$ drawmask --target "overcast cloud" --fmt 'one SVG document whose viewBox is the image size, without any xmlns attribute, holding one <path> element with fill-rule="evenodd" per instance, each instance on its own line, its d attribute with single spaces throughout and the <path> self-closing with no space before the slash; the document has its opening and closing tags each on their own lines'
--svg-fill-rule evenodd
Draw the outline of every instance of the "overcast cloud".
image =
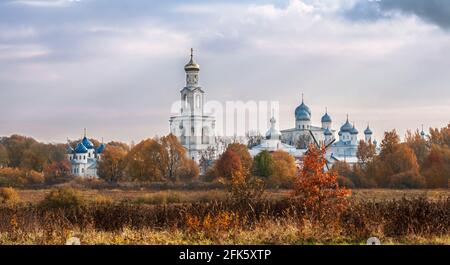
<svg viewBox="0 0 450 265">
<path fill-rule="evenodd" d="M 318 124 L 327 106 L 336 130 L 344 120 L 347 112 L 361 132 L 369 121 L 378 140 L 385 130 L 396 128 L 403 135 L 407 129 L 417 129 L 420 125 L 440 127 L 450 121 L 450 74 L 450 4 L 446 1 L 393 0 L 373 1 L 357 0 L 321 1 L 201 1 L 81 0 L 77 1 L 55 0 L 8 0 L 0 2 L 0 136 L 19 132 L 45 141 L 62 142 L 67 137 L 78 138 L 86 126 L 90 136 L 107 140 L 138 141 L 144 138 L 168 133 L 168 119 L 173 101 L 178 99 L 185 80 L 183 66 L 187 62 L 189 49 L 193 47 L 201 67 L 200 80 L 209 100 L 280 100 L 280 127 L 284 129 L 294 125 L 294 109 L 300 102 L 302 92 L 311 109 L 314 123 Z"/>
</svg>

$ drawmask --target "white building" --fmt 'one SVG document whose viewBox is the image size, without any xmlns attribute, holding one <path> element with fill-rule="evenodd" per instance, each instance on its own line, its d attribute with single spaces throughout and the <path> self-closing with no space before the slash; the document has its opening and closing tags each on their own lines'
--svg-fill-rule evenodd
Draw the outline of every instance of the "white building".
<svg viewBox="0 0 450 265">
<path fill-rule="evenodd" d="M 327 110 L 321 118 L 321 126 L 314 126 L 311 122 L 311 109 L 304 103 L 303 96 L 302 101 L 295 111 L 295 128 L 284 130 L 281 131 L 281 138 L 283 142 L 300 150 L 298 153 L 304 154 L 309 144 L 315 144 L 311 136 L 311 132 L 319 145 L 320 144 L 328 145 L 331 144 L 327 150 L 326 158 L 331 163 L 338 161 L 343 161 L 352 164 L 357 162 L 357 153 L 359 141 L 358 135 L 359 133 L 354 124 L 350 124 L 347 115 L 347 120 L 340 128 L 338 134 L 339 138 L 337 140 L 334 135 L 335 131 L 332 128 L 332 120 Z M 364 132 L 366 142 L 371 142 L 376 145 L 377 144 L 372 137 L 372 132 L 368 125 Z"/>
<path fill-rule="evenodd" d="M 102 143 L 97 149 L 94 145 L 86 136 L 86 131 L 83 139 L 73 148 L 68 142 L 67 153 L 67 160 L 69 160 L 71 164 L 71 169 L 72 175 L 82 177 L 97 177 L 97 162 L 100 160 L 105 147 L 106 146 Z"/>
<path fill-rule="evenodd" d="M 215 145 L 215 119 L 211 116 L 204 115 L 204 103 L 205 91 L 198 85 L 200 66 L 194 61 L 192 48 L 190 60 L 184 67 L 186 74 L 186 86 L 181 89 L 180 93 L 182 105 L 179 114 L 176 116 L 170 117 L 170 132 L 176 136 L 180 142 L 187 150 L 190 157 L 198 163 L 202 152 L 209 147 Z"/>
<path fill-rule="evenodd" d="M 273 116 L 270 120 L 271 125 L 265 136 L 261 141 L 261 144 L 258 145 L 249 150 L 250 154 L 254 157 L 262 151 L 265 150 L 269 152 L 272 152 L 280 150 L 285 151 L 295 157 L 299 157 L 303 155 L 306 150 L 302 150 L 295 148 L 296 147 L 281 142 L 281 138 L 282 134 L 276 127 L 276 120 Z"/>
<path fill-rule="evenodd" d="M 311 136 L 311 132 L 319 143 L 323 143 L 327 137 L 328 141 L 334 132 L 331 127 L 332 127 L 332 121 L 327 111 L 321 119 L 321 126 L 316 126 L 311 124 L 311 118 L 312 114 L 310 108 L 305 104 L 302 95 L 302 101 L 300 105 L 295 109 L 295 128 L 287 129 L 281 131 L 282 135 L 282 141 L 285 143 L 300 149 L 307 149 L 309 144 L 314 142 Z"/>
</svg>

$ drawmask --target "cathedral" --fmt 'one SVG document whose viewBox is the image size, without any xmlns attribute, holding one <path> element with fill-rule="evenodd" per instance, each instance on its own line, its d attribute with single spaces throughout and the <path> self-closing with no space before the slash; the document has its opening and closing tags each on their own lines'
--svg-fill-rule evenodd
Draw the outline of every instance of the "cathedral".
<svg viewBox="0 0 450 265">
<path fill-rule="evenodd" d="M 344 161 L 351 164 L 356 163 L 357 159 L 356 155 L 360 139 L 358 137 L 359 131 L 356 129 L 355 124 L 351 124 L 348 119 L 348 115 L 345 123 L 340 128 L 338 135 L 338 139 L 335 138 L 335 131 L 332 127 L 332 119 L 327 109 L 321 119 L 321 126 L 316 126 L 311 124 L 311 118 L 312 114 L 310 108 L 304 103 L 303 94 L 302 97 L 302 102 L 295 110 L 295 128 L 284 130 L 281 131 L 281 138 L 284 143 L 294 146 L 298 149 L 302 150 L 306 150 L 310 144 L 314 144 L 316 140 L 318 144 L 328 145 L 326 157 L 329 162 L 332 163 L 336 161 Z M 371 138 L 373 133 L 368 125 L 364 132 L 364 141 L 371 142 L 376 145 L 378 143 Z"/>
<path fill-rule="evenodd" d="M 200 67 L 194 60 L 193 49 L 191 49 L 190 61 L 186 64 L 184 68 L 186 75 L 186 85 L 180 90 L 181 104 L 180 113 L 176 116 L 170 117 L 170 132 L 176 136 L 180 142 L 187 150 L 190 157 L 197 162 L 199 162 L 203 151 L 215 145 L 215 117 L 204 115 L 204 104 L 205 90 L 199 86 L 199 75 Z"/>
<path fill-rule="evenodd" d="M 69 142 L 67 148 L 67 152 L 66 156 L 71 165 L 71 172 L 73 176 L 84 177 L 97 177 L 97 162 L 101 160 L 101 156 L 106 146 L 102 143 L 97 148 L 86 136 L 86 129 L 84 135 L 84 136 L 80 142 L 73 148 Z"/>
</svg>

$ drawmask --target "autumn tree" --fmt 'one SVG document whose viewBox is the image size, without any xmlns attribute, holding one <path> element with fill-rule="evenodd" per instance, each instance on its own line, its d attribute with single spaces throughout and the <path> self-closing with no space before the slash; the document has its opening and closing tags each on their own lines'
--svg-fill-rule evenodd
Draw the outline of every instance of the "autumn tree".
<svg viewBox="0 0 450 265">
<path fill-rule="evenodd" d="M 272 156 L 267 150 L 263 150 L 258 154 L 254 157 L 254 171 L 256 176 L 262 177 L 266 178 L 272 175 L 274 170 L 274 162 Z"/>
<path fill-rule="evenodd" d="M 69 161 L 65 160 L 60 160 L 62 161 L 54 161 L 50 163 L 45 166 L 43 171 L 46 183 L 50 183 L 55 182 L 62 180 L 71 175 L 71 165 Z"/>
<path fill-rule="evenodd" d="M 5 146 L 1 144 L 0 145 L 0 168 L 5 167 L 8 165 L 9 161 L 8 152 Z"/>
<path fill-rule="evenodd" d="M 376 154 L 376 148 L 374 144 L 371 141 L 367 143 L 363 140 L 359 141 L 358 147 L 356 155 L 360 164 L 364 167 L 368 162 L 372 161 Z"/>
<path fill-rule="evenodd" d="M 264 192 L 264 185 L 263 181 L 247 173 L 243 166 L 241 158 L 236 151 L 236 146 L 229 145 L 227 149 L 220 157 L 216 164 L 216 171 L 219 177 L 223 180 L 222 182 L 227 185 L 229 192 L 230 198 L 241 210 L 245 210 L 256 201 L 260 200 Z"/>
<path fill-rule="evenodd" d="M 133 180 L 148 181 L 162 181 L 167 180 L 172 181 L 176 181 L 180 178 L 194 178 L 198 176 L 198 166 L 191 159 L 187 157 L 186 151 L 174 135 L 170 134 L 169 135 L 161 138 L 148 139 L 141 142 L 133 147 L 125 158 L 126 164 L 125 170 L 128 177 Z M 185 172 L 186 169 L 190 172 Z"/>
<path fill-rule="evenodd" d="M 235 152 L 239 157 L 241 162 L 242 168 L 242 175 L 246 177 L 251 176 L 251 174 L 253 166 L 253 160 L 250 154 L 246 145 L 238 143 L 233 143 L 228 145 L 227 150 L 231 150 Z"/>
<path fill-rule="evenodd" d="M 429 149 L 427 141 L 421 136 L 418 130 L 417 130 L 413 133 L 409 130 L 408 130 L 405 136 L 405 142 L 414 152 L 418 161 L 419 165 L 421 165 L 424 163 L 425 159 L 429 152 Z"/>
<path fill-rule="evenodd" d="M 161 144 L 157 140 L 153 139 L 147 139 L 142 141 L 131 149 L 127 155 L 125 159 L 126 166 L 125 168 L 126 174 L 131 180 L 148 181 L 164 180 L 162 165 L 163 164 L 164 150 Z"/>
<path fill-rule="evenodd" d="M 297 174 L 297 168 L 294 157 L 285 151 L 281 150 L 278 150 L 272 153 L 273 167 L 272 173 L 269 178 L 270 184 L 277 187 L 282 186 L 286 187 L 288 186 L 292 186 L 294 181 Z"/>
<path fill-rule="evenodd" d="M 198 178 L 200 173 L 200 170 L 197 164 L 194 160 L 190 159 L 186 159 L 180 168 L 177 173 L 177 178 L 180 180 L 185 181 L 189 181 L 194 180 Z"/>
<path fill-rule="evenodd" d="M 48 155 L 49 153 L 49 147 L 41 143 L 34 143 L 34 144 L 30 146 L 31 147 L 24 151 L 20 165 L 20 167 L 25 169 L 39 171 L 37 172 L 42 172 L 46 164 L 50 162 Z"/>
<path fill-rule="evenodd" d="M 162 137 L 160 141 L 162 149 L 162 154 L 163 156 L 161 160 L 162 172 L 165 177 L 172 181 L 176 181 L 180 172 L 181 168 L 187 163 L 186 151 L 183 147 L 178 140 L 175 135 L 169 133 L 169 135 Z"/>
<path fill-rule="evenodd" d="M 421 172 L 425 177 L 427 188 L 448 188 L 449 181 L 450 175 L 450 148 L 433 144 L 429 153 L 424 162 L 422 167 Z"/>
<path fill-rule="evenodd" d="M 111 145 L 107 145 L 104 151 L 101 159 L 98 163 L 98 174 L 99 178 L 103 179 L 109 182 L 117 182 L 122 178 L 124 173 L 126 152 L 122 147 Z"/>
<path fill-rule="evenodd" d="M 111 141 L 106 144 L 106 146 L 110 146 L 117 147 L 121 149 L 126 152 L 129 152 L 130 150 L 130 146 L 127 144 L 122 142 L 116 141 Z"/>
<path fill-rule="evenodd" d="M 400 142 L 400 138 L 395 129 L 391 131 L 389 131 L 384 133 L 384 137 L 381 143 L 381 148 L 380 155 L 381 159 L 386 160 L 387 156 L 388 156 L 392 154 L 398 149 Z"/>
<path fill-rule="evenodd" d="M 220 157 L 218 161 L 216 163 L 216 169 L 218 176 L 219 177 L 229 181 L 231 181 L 234 179 L 240 179 L 244 177 L 244 174 L 242 165 L 241 160 L 238 154 L 233 150 L 229 148 L 220 156 Z"/>
<path fill-rule="evenodd" d="M 449 148 L 450 148 L 450 122 L 447 126 L 440 129 L 436 128 L 431 128 L 429 137 L 431 144 L 437 144 L 435 145 L 445 146 Z"/>
<path fill-rule="evenodd" d="M 303 165 L 295 182 L 293 193 L 293 198 L 296 203 L 303 206 L 308 215 L 314 220 L 324 221 L 328 217 L 334 217 L 347 207 L 348 202 L 347 197 L 351 192 L 350 190 L 340 187 L 337 180 L 338 176 L 335 170 L 325 171 L 324 169 L 326 164 L 325 155 L 326 150 L 323 148 L 318 148 L 314 145 L 310 145 L 309 149 L 303 160 Z"/>
<path fill-rule="evenodd" d="M 8 166 L 11 167 L 19 167 L 22 161 L 22 158 L 25 151 L 30 148 L 30 146 L 38 142 L 32 138 L 18 135 L 13 135 L 9 137 L 3 137 L 0 141 L 1 144 L 7 149 L 9 161 Z"/>
</svg>

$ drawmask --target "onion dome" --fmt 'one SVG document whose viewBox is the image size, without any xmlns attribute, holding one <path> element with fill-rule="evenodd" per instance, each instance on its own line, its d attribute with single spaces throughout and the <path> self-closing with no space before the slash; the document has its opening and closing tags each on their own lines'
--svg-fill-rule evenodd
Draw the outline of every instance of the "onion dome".
<svg viewBox="0 0 450 265">
<path fill-rule="evenodd" d="M 302 97 L 302 102 L 295 110 L 295 116 L 296 120 L 310 121 L 311 119 L 311 112 L 309 108 L 304 102 L 303 98 Z"/>
<path fill-rule="evenodd" d="M 267 132 L 266 133 L 266 139 L 268 140 L 272 139 L 273 140 L 279 140 L 281 137 L 281 132 L 275 128 L 276 119 L 273 116 L 270 120 L 271 126 Z"/>
<path fill-rule="evenodd" d="M 102 154 L 105 149 L 106 145 L 105 147 L 105 144 L 102 143 L 97 149 L 97 151 L 96 149 L 97 154 Z"/>
<path fill-rule="evenodd" d="M 356 129 L 354 125 L 353 126 L 351 130 L 350 129 L 350 134 L 358 134 L 359 133 L 357 129 Z"/>
<path fill-rule="evenodd" d="M 332 134 L 332 133 L 329 128 L 326 128 L 324 132 L 324 135 L 327 136 L 331 136 Z"/>
<path fill-rule="evenodd" d="M 369 129 L 369 124 L 365 130 L 364 129 L 364 134 L 367 135 L 372 135 L 373 134 L 370 128 Z"/>
<path fill-rule="evenodd" d="M 80 144 L 79 142 L 75 148 L 75 153 L 87 153 L 88 151 L 88 149 L 84 146 L 82 142 L 80 142 Z"/>
<path fill-rule="evenodd" d="M 82 144 L 88 149 L 94 149 L 94 146 L 92 142 L 85 136 L 84 137 L 82 140 Z"/>
<path fill-rule="evenodd" d="M 197 71 L 197 72 L 200 71 L 200 66 L 196 63 L 195 62 L 193 58 L 193 50 L 191 47 L 191 50 L 190 61 L 186 64 L 184 68 L 186 72 Z"/>
<path fill-rule="evenodd" d="M 343 132 L 350 132 L 353 128 L 353 126 L 349 123 L 348 118 L 347 119 L 346 123 L 341 126 L 340 131 Z"/>
<path fill-rule="evenodd" d="M 422 130 L 420 134 L 422 135 L 420 136 L 425 136 L 425 132 Z"/>
<path fill-rule="evenodd" d="M 331 118 L 328 114 L 326 110 L 326 113 L 322 116 L 321 121 L 323 123 L 332 122 Z"/>
</svg>

